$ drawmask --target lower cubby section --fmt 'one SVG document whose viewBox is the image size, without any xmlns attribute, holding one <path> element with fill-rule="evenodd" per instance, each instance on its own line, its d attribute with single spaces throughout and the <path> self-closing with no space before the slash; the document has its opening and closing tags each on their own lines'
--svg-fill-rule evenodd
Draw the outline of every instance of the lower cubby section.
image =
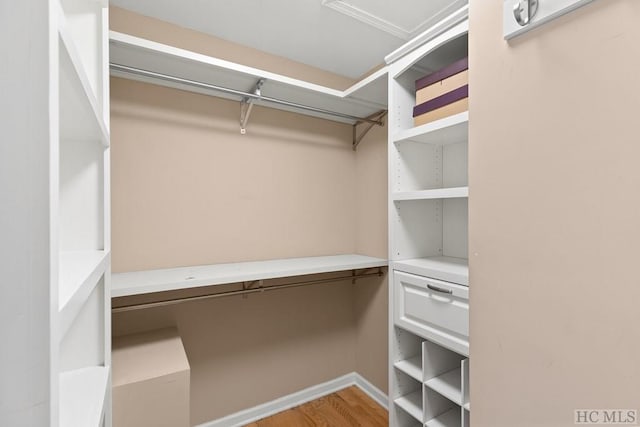
<svg viewBox="0 0 640 427">
<path fill-rule="evenodd" d="M 403 427 L 417 425 L 428 427 L 469 427 L 470 404 L 469 399 L 469 359 L 465 356 L 413 334 L 395 325 L 392 340 L 393 371 L 390 376 L 391 380 L 390 395 L 392 402 L 390 410 L 390 426 Z"/>
</svg>

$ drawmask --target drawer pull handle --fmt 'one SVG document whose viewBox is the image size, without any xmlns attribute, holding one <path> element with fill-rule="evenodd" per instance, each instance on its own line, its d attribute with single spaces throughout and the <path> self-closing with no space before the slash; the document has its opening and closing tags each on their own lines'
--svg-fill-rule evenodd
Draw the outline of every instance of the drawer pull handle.
<svg viewBox="0 0 640 427">
<path fill-rule="evenodd" d="M 441 288 L 430 284 L 427 284 L 427 287 L 432 290 L 437 292 L 449 294 L 452 294 L 452 290 L 450 289 Z"/>
</svg>

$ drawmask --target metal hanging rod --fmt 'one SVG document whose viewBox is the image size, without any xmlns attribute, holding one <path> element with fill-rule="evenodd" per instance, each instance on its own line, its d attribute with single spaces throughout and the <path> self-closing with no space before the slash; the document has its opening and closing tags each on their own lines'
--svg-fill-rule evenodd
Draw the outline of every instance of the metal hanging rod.
<svg viewBox="0 0 640 427">
<path fill-rule="evenodd" d="M 299 287 L 317 284 L 330 283 L 346 280 L 351 280 L 354 284 L 356 280 L 369 277 L 381 277 L 383 274 L 382 268 L 378 267 L 376 273 L 367 273 L 355 274 L 355 270 L 351 276 L 344 276 L 332 278 L 304 281 L 263 287 L 261 280 L 259 287 L 247 287 L 243 286 L 243 289 L 204 295 L 179 298 L 154 302 L 135 304 L 118 307 L 112 309 L 112 313 L 117 313 L 143 309 L 161 307 L 186 302 L 198 301 L 236 295 L 245 295 L 249 294 L 275 290 Z"/>
<path fill-rule="evenodd" d="M 245 99 L 250 99 L 291 107 L 297 109 L 308 111 L 351 120 L 355 122 L 364 122 L 382 126 L 384 125 L 382 121 L 368 118 L 364 118 L 342 113 L 305 105 L 249 92 L 242 91 L 215 85 L 163 74 L 155 72 L 118 64 L 110 63 L 111 70 L 165 81 L 175 83 L 191 86 L 202 89 L 216 91 L 241 97 Z"/>
</svg>

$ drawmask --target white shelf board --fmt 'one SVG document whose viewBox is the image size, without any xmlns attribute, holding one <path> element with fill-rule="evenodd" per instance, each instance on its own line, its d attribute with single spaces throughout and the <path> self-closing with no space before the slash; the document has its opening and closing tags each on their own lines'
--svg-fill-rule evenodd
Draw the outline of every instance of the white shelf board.
<svg viewBox="0 0 640 427">
<path fill-rule="evenodd" d="M 468 140 L 468 128 L 469 116 L 468 111 L 454 115 L 429 123 L 398 132 L 394 137 L 394 142 L 402 142 L 409 141 L 439 145 L 443 145 L 463 142 Z"/>
<path fill-rule="evenodd" d="M 425 427 L 459 427 L 461 424 L 461 413 L 460 408 L 456 407 L 426 422 Z"/>
<path fill-rule="evenodd" d="M 104 251 L 99 251 L 60 251 L 60 258 L 58 302 L 61 337 L 65 334 L 75 318 L 82 308 L 94 289 L 100 278 L 105 272 L 108 260 L 108 253 Z"/>
<path fill-rule="evenodd" d="M 425 385 L 458 405 L 462 406 L 461 376 L 461 369 L 458 368 L 431 379 L 425 382 Z"/>
<path fill-rule="evenodd" d="M 394 363 L 395 368 L 405 373 L 418 381 L 423 382 L 422 373 L 422 357 L 423 356 L 419 355 L 414 357 Z"/>
<path fill-rule="evenodd" d="M 437 279 L 462 285 L 469 286 L 469 272 L 467 259 L 450 257 L 439 256 L 437 257 L 432 257 L 401 260 L 392 262 L 392 268 L 399 271 Z"/>
<path fill-rule="evenodd" d="M 468 410 L 466 411 L 471 411 L 470 406 L 470 402 L 467 402 L 467 403 L 463 405 L 464 409 Z"/>
<path fill-rule="evenodd" d="M 377 104 L 381 109 L 385 109 L 388 104 L 388 68 L 386 66 L 357 82 L 349 88 L 344 91 L 341 96 L 347 98 L 357 99 L 365 102 Z"/>
<path fill-rule="evenodd" d="M 422 395 L 422 392 L 423 391 L 419 390 L 394 400 L 395 404 L 419 421 L 423 423 Z"/>
<path fill-rule="evenodd" d="M 386 67 L 376 72 L 344 91 L 330 88 L 239 64 L 122 33 L 110 31 L 110 61 L 115 64 L 123 65 L 172 76 L 246 92 L 253 90 L 258 79 L 266 79 L 260 93 L 265 96 L 359 117 L 365 117 L 387 108 L 387 71 Z M 238 96 L 219 93 L 155 79 L 131 75 L 118 71 L 111 71 L 112 75 L 216 96 L 229 99 L 241 100 Z M 350 120 L 268 103 L 263 103 L 266 106 L 352 124 Z M 262 105 L 258 100 L 256 104 Z"/>
<path fill-rule="evenodd" d="M 60 427 L 98 427 L 102 419 L 109 375 L 109 367 L 90 367 L 61 373 L 60 378 L 60 392 L 59 411 Z"/>
<path fill-rule="evenodd" d="M 397 192 L 392 193 L 392 197 L 394 201 L 424 200 L 436 199 L 459 198 L 467 198 L 469 192 L 468 187 L 464 187 L 444 188 L 424 190 Z"/>
<path fill-rule="evenodd" d="M 343 255 L 281 259 L 262 261 L 231 263 L 176 268 L 112 274 L 111 289 L 111 297 L 118 297 L 198 287 L 295 276 L 388 266 L 387 260 L 355 254 Z"/>
<path fill-rule="evenodd" d="M 60 77 L 59 95 L 60 105 L 60 135 L 62 140 L 87 141 L 93 140 L 102 142 L 105 146 L 109 146 L 109 133 L 101 113 L 96 96 L 92 88 L 73 40 L 68 30 L 64 13 L 60 7 L 58 12 L 59 22 L 58 32 L 60 41 L 59 55 Z"/>
</svg>

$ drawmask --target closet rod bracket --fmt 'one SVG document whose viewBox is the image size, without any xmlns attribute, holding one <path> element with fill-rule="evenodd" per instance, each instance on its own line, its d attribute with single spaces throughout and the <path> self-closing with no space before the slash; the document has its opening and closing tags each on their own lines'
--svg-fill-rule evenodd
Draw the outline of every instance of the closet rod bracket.
<svg viewBox="0 0 640 427">
<path fill-rule="evenodd" d="M 384 118 L 387 114 L 388 110 L 383 110 L 366 117 L 365 119 L 370 121 L 356 121 L 353 126 L 353 136 L 352 147 L 355 152 L 357 147 L 368 132 L 372 129 L 374 125 L 384 126 Z M 358 136 L 358 126 L 362 124 L 366 125 L 365 126 L 361 133 Z"/>
<path fill-rule="evenodd" d="M 265 78 L 260 78 L 257 82 L 252 93 L 255 97 L 244 97 L 241 102 L 240 125 L 240 132 L 242 135 L 246 134 L 246 128 L 254 103 L 256 99 L 260 99 L 261 95 L 261 88 L 265 82 Z"/>
</svg>

